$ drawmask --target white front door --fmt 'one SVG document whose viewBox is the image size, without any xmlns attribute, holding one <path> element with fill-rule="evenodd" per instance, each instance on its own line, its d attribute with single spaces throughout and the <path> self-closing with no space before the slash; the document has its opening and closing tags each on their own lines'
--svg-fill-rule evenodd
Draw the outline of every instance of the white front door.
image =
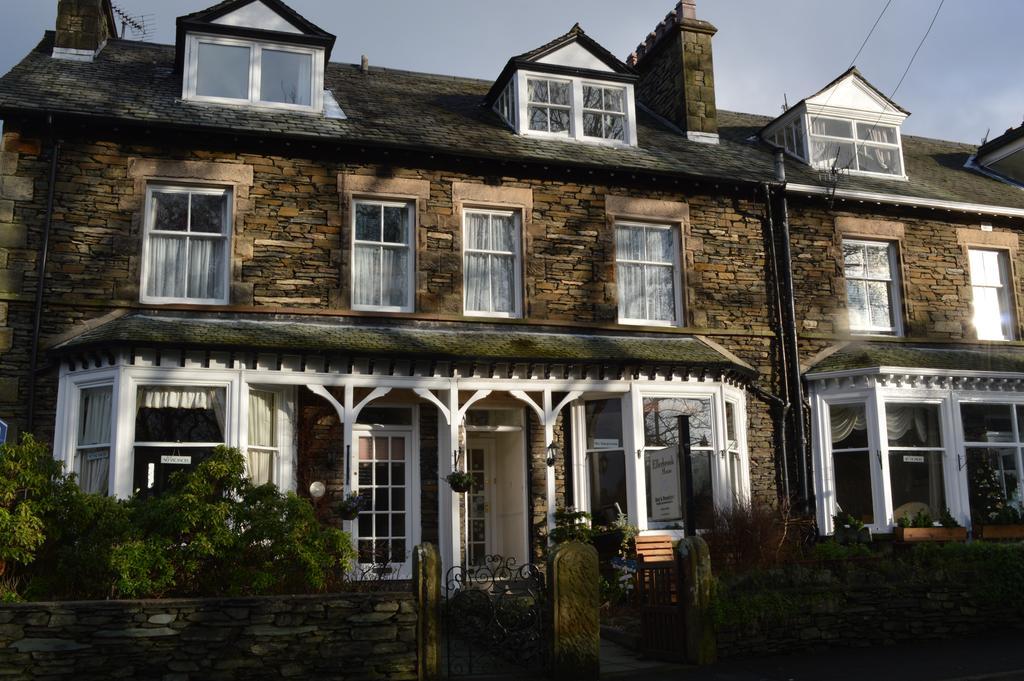
<svg viewBox="0 0 1024 681">
<path fill-rule="evenodd" d="M 355 531 L 360 564 L 366 569 L 372 567 L 382 577 L 405 577 L 410 574 L 413 528 L 413 489 L 409 479 L 413 476 L 411 450 L 412 432 L 398 432 L 388 429 L 375 429 L 370 432 L 356 434 L 356 441 L 358 456 L 358 490 L 366 499 L 366 507 L 359 515 Z"/>
</svg>

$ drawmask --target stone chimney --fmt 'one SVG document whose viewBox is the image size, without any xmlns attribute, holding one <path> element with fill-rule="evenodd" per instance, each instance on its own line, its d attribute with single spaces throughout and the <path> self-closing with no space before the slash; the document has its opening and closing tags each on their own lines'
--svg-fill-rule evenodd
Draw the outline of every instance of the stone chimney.
<svg viewBox="0 0 1024 681">
<path fill-rule="evenodd" d="M 109 39 L 117 37 L 116 23 L 110 0 L 59 0 L 55 39 L 52 57 L 77 61 L 91 61 L 103 48 Z"/>
<path fill-rule="evenodd" d="M 639 102 L 685 131 L 689 139 L 709 143 L 718 143 L 717 111 L 715 101 L 712 40 L 717 30 L 711 23 L 696 18 L 696 0 L 681 0 L 629 58 L 628 63 L 639 71 L 640 78 L 636 91 Z"/>
</svg>

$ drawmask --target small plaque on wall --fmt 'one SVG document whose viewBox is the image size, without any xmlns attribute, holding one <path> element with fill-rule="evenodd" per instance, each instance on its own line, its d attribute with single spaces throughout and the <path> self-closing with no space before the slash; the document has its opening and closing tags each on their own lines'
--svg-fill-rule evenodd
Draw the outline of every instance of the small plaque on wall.
<svg viewBox="0 0 1024 681">
<path fill-rule="evenodd" d="M 192 465 L 192 456 L 168 455 L 162 455 L 160 461 L 161 464 L 178 465 Z"/>
<path fill-rule="evenodd" d="M 902 459 L 904 463 L 925 463 L 925 457 L 922 455 L 903 455 Z"/>
</svg>

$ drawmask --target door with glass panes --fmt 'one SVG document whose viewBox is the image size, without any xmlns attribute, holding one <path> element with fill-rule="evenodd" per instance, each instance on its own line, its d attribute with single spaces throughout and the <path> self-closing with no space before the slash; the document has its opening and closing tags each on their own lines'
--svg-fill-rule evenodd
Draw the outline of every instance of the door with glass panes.
<svg viewBox="0 0 1024 681">
<path fill-rule="evenodd" d="M 356 523 L 356 538 L 360 564 L 381 578 L 407 576 L 412 547 L 410 543 L 412 532 L 410 471 L 411 461 L 411 433 L 375 429 L 370 432 L 356 434 L 356 445 L 358 456 L 358 491 L 364 498 L 364 509 L 360 514 Z"/>
<path fill-rule="evenodd" d="M 495 446 L 493 441 L 481 440 L 468 445 L 467 471 L 473 478 L 474 483 L 473 488 L 467 495 L 468 510 L 467 517 L 467 559 L 469 565 L 481 565 L 485 563 L 486 556 L 494 554 L 494 529 L 492 520 L 493 508 L 493 497 L 492 472 Z"/>
</svg>

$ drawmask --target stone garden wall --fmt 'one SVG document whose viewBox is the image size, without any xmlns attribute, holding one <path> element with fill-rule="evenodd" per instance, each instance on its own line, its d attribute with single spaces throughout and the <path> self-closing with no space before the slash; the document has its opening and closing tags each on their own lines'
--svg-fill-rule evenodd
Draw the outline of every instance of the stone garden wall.
<svg viewBox="0 0 1024 681">
<path fill-rule="evenodd" d="M 948 639 L 963 635 L 974 635 L 1006 627 L 1024 628 L 1019 612 L 983 602 L 961 585 L 891 585 L 880 583 L 845 588 L 804 586 L 799 589 L 776 589 L 769 600 L 748 603 L 746 623 L 734 615 L 727 624 L 718 623 L 717 632 L 718 657 L 724 658 L 783 653 L 828 647 L 871 647 L 925 639 Z M 772 610 L 786 613 L 773 617 Z"/>
<path fill-rule="evenodd" d="M 413 593 L 351 593 L 336 595 L 296 596 L 231 599 L 33 603 L 0 606 L 0 677 L 14 681 L 73 679 L 80 681 L 121 678 L 172 681 L 239 679 L 357 679 L 405 680 L 417 678 L 417 606 Z"/>
</svg>

